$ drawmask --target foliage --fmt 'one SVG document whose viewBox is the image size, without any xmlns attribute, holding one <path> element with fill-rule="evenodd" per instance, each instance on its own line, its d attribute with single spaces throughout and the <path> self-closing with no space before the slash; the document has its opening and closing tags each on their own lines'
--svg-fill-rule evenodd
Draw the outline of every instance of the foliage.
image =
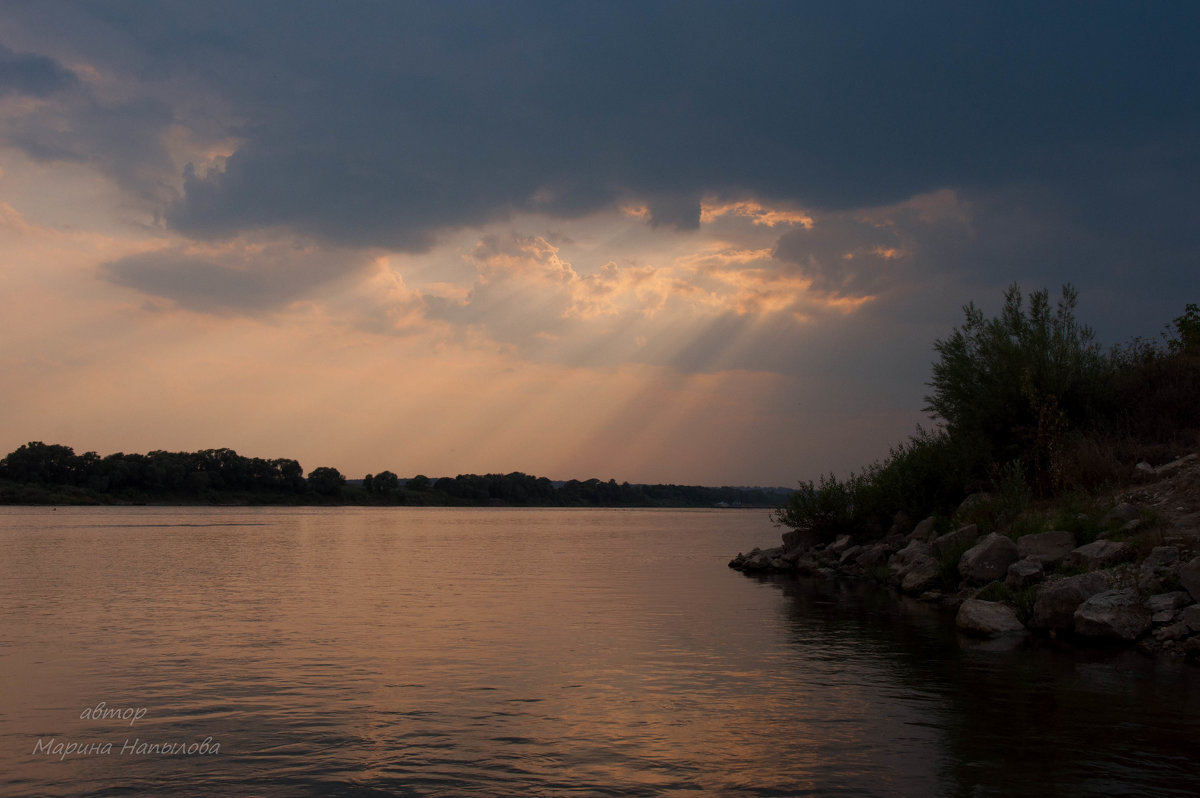
<svg viewBox="0 0 1200 798">
<path fill-rule="evenodd" d="M 1067 284 L 1053 310 L 1046 290 L 1034 291 L 1025 305 L 1018 285 L 1009 287 L 1000 316 L 989 320 L 973 303 L 964 307 L 965 323 L 933 346 L 939 357 L 933 368 L 926 410 L 944 422 L 952 439 L 977 452 L 979 462 L 1005 462 L 1019 458 L 1031 471 L 1036 485 L 1044 490 L 1052 487 L 1056 454 L 1065 431 L 1083 427 L 1090 419 L 1109 410 L 1112 363 L 1095 342 L 1091 328 L 1078 324 L 1073 316 L 1078 294 Z"/>
<path fill-rule="evenodd" d="M 944 432 L 920 430 L 905 442 L 892 448 L 886 459 L 842 480 L 831 474 L 821 477 L 817 483 L 803 481 L 790 497 L 787 505 L 775 513 L 774 520 L 779 525 L 815 531 L 825 539 L 844 533 L 870 531 L 881 533 L 887 529 L 892 517 L 899 511 L 911 518 L 921 518 L 956 505 L 964 496 L 963 474 L 970 470 L 969 453 L 960 447 Z"/>
<path fill-rule="evenodd" d="M 1182 446 L 1194 446 L 1200 423 L 1200 310 L 1192 303 L 1174 322 L 1165 346 L 1143 341 L 1103 354 L 1090 329 L 1074 320 L 1077 294 L 1068 284 L 1052 309 L 1047 290 L 1035 291 L 1025 300 L 1015 284 L 1008 289 L 1000 316 L 989 320 L 973 303 L 965 306 L 965 323 L 933 346 L 939 357 L 933 369 L 926 409 L 945 426 L 932 432 L 921 431 L 890 451 L 887 458 L 841 480 L 831 474 L 803 483 L 773 518 L 778 525 L 815 531 L 827 539 L 841 533 L 882 534 L 897 510 L 914 519 L 936 514 L 946 518 L 968 492 L 991 486 L 989 495 L 957 522 L 979 524 L 982 532 L 1004 531 L 1015 537 L 1048 529 L 1065 529 L 1087 543 L 1103 531 L 1101 508 L 1081 490 L 1114 484 L 1131 470 L 1130 452 L 1175 452 Z M 1034 511 L 1033 500 L 1037 497 L 1066 496 L 1055 511 Z M 944 579 L 956 580 L 957 557 L 946 557 Z"/>
<path fill-rule="evenodd" d="M 336 468 L 328 467 L 320 467 L 315 469 L 309 474 L 308 483 L 309 489 L 320 495 L 327 496 L 335 496 L 340 493 L 346 482 L 345 478 Z"/>
<path fill-rule="evenodd" d="M 1179 354 L 1200 354 L 1200 308 L 1194 303 L 1190 303 L 1185 306 L 1185 313 L 1174 319 L 1172 325 L 1175 330 L 1175 337 L 1168 340 L 1168 347 L 1171 352 Z"/>
<path fill-rule="evenodd" d="M 777 489 L 667 485 L 634 485 L 593 479 L 556 484 L 548 479 L 520 473 L 475 475 L 462 474 L 433 481 L 421 474 L 404 483 L 389 469 L 363 478 L 361 486 L 349 483 L 335 468 L 317 468 L 307 480 L 297 460 L 246 458 L 229 449 L 212 449 L 192 453 L 156 451 L 145 454 L 114 454 L 102 458 L 92 451 L 78 456 L 70 447 L 31 441 L 0 460 L 0 503 L 44 504 L 142 502 L 192 503 L 203 502 L 273 504 L 327 503 L 387 505 L 412 504 L 419 505 L 687 507 L 731 506 L 775 508 L 786 498 L 787 492 Z"/>
</svg>

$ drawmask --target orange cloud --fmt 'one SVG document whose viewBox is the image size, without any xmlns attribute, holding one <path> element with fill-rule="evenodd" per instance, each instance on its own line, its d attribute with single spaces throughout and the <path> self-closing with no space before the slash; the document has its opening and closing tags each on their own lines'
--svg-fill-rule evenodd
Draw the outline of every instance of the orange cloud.
<svg viewBox="0 0 1200 798">
<path fill-rule="evenodd" d="M 720 204 L 709 202 L 702 202 L 700 219 L 702 223 L 710 223 L 723 216 L 730 215 L 749 218 L 753 224 L 772 228 L 781 225 L 795 225 L 810 229 L 814 226 L 814 221 L 812 217 L 802 212 L 784 209 L 772 208 L 754 201 L 742 201 Z"/>
</svg>

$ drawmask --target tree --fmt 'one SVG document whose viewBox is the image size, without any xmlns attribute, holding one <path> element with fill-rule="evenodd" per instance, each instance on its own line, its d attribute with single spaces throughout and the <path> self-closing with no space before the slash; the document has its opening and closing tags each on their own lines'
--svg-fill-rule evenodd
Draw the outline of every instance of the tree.
<svg viewBox="0 0 1200 798">
<path fill-rule="evenodd" d="M 386 470 L 374 476 L 369 491 L 380 494 L 388 494 L 396 490 L 400 484 L 397 475 L 389 470 Z"/>
<path fill-rule="evenodd" d="M 346 482 L 345 478 L 336 468 L 328 467 L 318 467 L 309 474 L 308 483 L 309 489 L 318 494 L 326 496 L 338 496 Z"/>
<path fill-rule="evenodd" d="M 965 323 L 933 345 L 940 359 L 934 364 L 926 410 L 945 423 L 948 433 L 957 443 L 979 451 L 984 462 L 1001 463 L 1020 458 L 1031 471 L 1047 468 L 1057 439 L 1068 430 L 1081 428 L 1096 414 L 1109 411 L 1105 406 L 1112 369 L 1111 361 L 1103 355 L 1090 327 L 1079 325 L 1073 316 L 1078 294 L 1067 284 L 1052 311 L 1046 289 L 1032 293 L 1025 308 L 1019 287 L 1015 283 L 1007 290 L 1001 315 L 990 320 L 972 303 L 964 307 Z"/>
<path fill-rule="evenodd" d="M 71 447 L 34 441 L 23 445 L 6 456 L 0 463 L 0 473 L 14 481 L 44 484 L 69 484 L 73 482 L 77 471 L 78 459 Z"/>
<path fill-rule="evenodd" d="M 420 492 L 429 490 L 430 486 L 430 480 L 427 476 L 419 474 L 408 480 L 406 484 L 406 488 L 413 491 Z"/>
</svg>

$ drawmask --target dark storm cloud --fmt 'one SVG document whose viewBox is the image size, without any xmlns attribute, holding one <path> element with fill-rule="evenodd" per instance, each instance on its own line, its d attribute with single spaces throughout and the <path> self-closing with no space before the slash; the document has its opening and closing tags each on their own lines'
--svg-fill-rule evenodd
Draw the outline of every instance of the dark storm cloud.
<svg viewBox="0 0 1200 798">
<path fill-rule="evenodd" d="M 1136 180 L 1148 151 L 1167 173 L 1198 177 L 1193 135 L 1199 121 L 1200 49 L 1193 46 L 1200 10 L 1195 4 L 847 3 L 357 3 L 350 7 L 331 4 L 109 2 L 73 6 L 75 46 L 86 52 L 88 26 L 116 32 L 133 52 L 119 57 L 144 80 L 197 80 L 229 102 L 228 130 L 244 142 L 222 171 L 190 176 L 166 217 L 175 228 L 193 235 L 225 235 L 238 230 L 284 224 L 333 240 L 420 250 L 439 228 L 478 224 L 524 209 L 572 217 L 630 197 L 646 202 L 656 225 L 695 227 L 697 201 L 704 192 L 787 200 L 818 209 L 876 206 L 947 185 L 978 190 L 1022 182 L 1075 187 L 1100 174 L 1113 183 Z M 22 6 L 26 24 L 46 6 Z M 1166 208 L 1177 198 L 1150 197 L 1153 208 Z"/>
<path fill-rule="evenodd" d="M 200 253 L 174 248 L 127 256 L 101 265 L 101 273 L 110 281 L 171 302 L 185 309 L 214 314 L 247 313 L 255 314 L 279 309 L 305 296 L 315 288 L 365 266 L 366 258 L 360 253 L 339 253 L 281 244 L 263 246 L 249 245 L 234 251 Z"/>
<path fill-rule="evenodd" d="M 63 90 L 74 87 L 78 83 L 75 75 L 52 58 L 28 53 L 16 53 L 0 44 L 0 97 L 7 95 L 22 95 L 31 97 L 44 98 Z"/>
</svg>

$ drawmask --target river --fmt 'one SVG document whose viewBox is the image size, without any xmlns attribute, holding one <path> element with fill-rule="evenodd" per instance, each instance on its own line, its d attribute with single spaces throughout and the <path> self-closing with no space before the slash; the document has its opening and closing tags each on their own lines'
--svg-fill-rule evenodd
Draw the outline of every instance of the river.
<svg viewBox="0 0 1200 798">
<path fill-rule="evenodd" d="M 1200 780 L 1200 668 L 1107 649 L 1072 650 L 1045 641 L 1000 648 L 957 638 L 948 614 L 868 585 L 747 577 L 725 567 L 732 554 L 779 540 L 766 511 L 386 508 L 0 508 L 0 795 L 590 796 L 975 795 L 1195 795 Z"/>
</svg>

